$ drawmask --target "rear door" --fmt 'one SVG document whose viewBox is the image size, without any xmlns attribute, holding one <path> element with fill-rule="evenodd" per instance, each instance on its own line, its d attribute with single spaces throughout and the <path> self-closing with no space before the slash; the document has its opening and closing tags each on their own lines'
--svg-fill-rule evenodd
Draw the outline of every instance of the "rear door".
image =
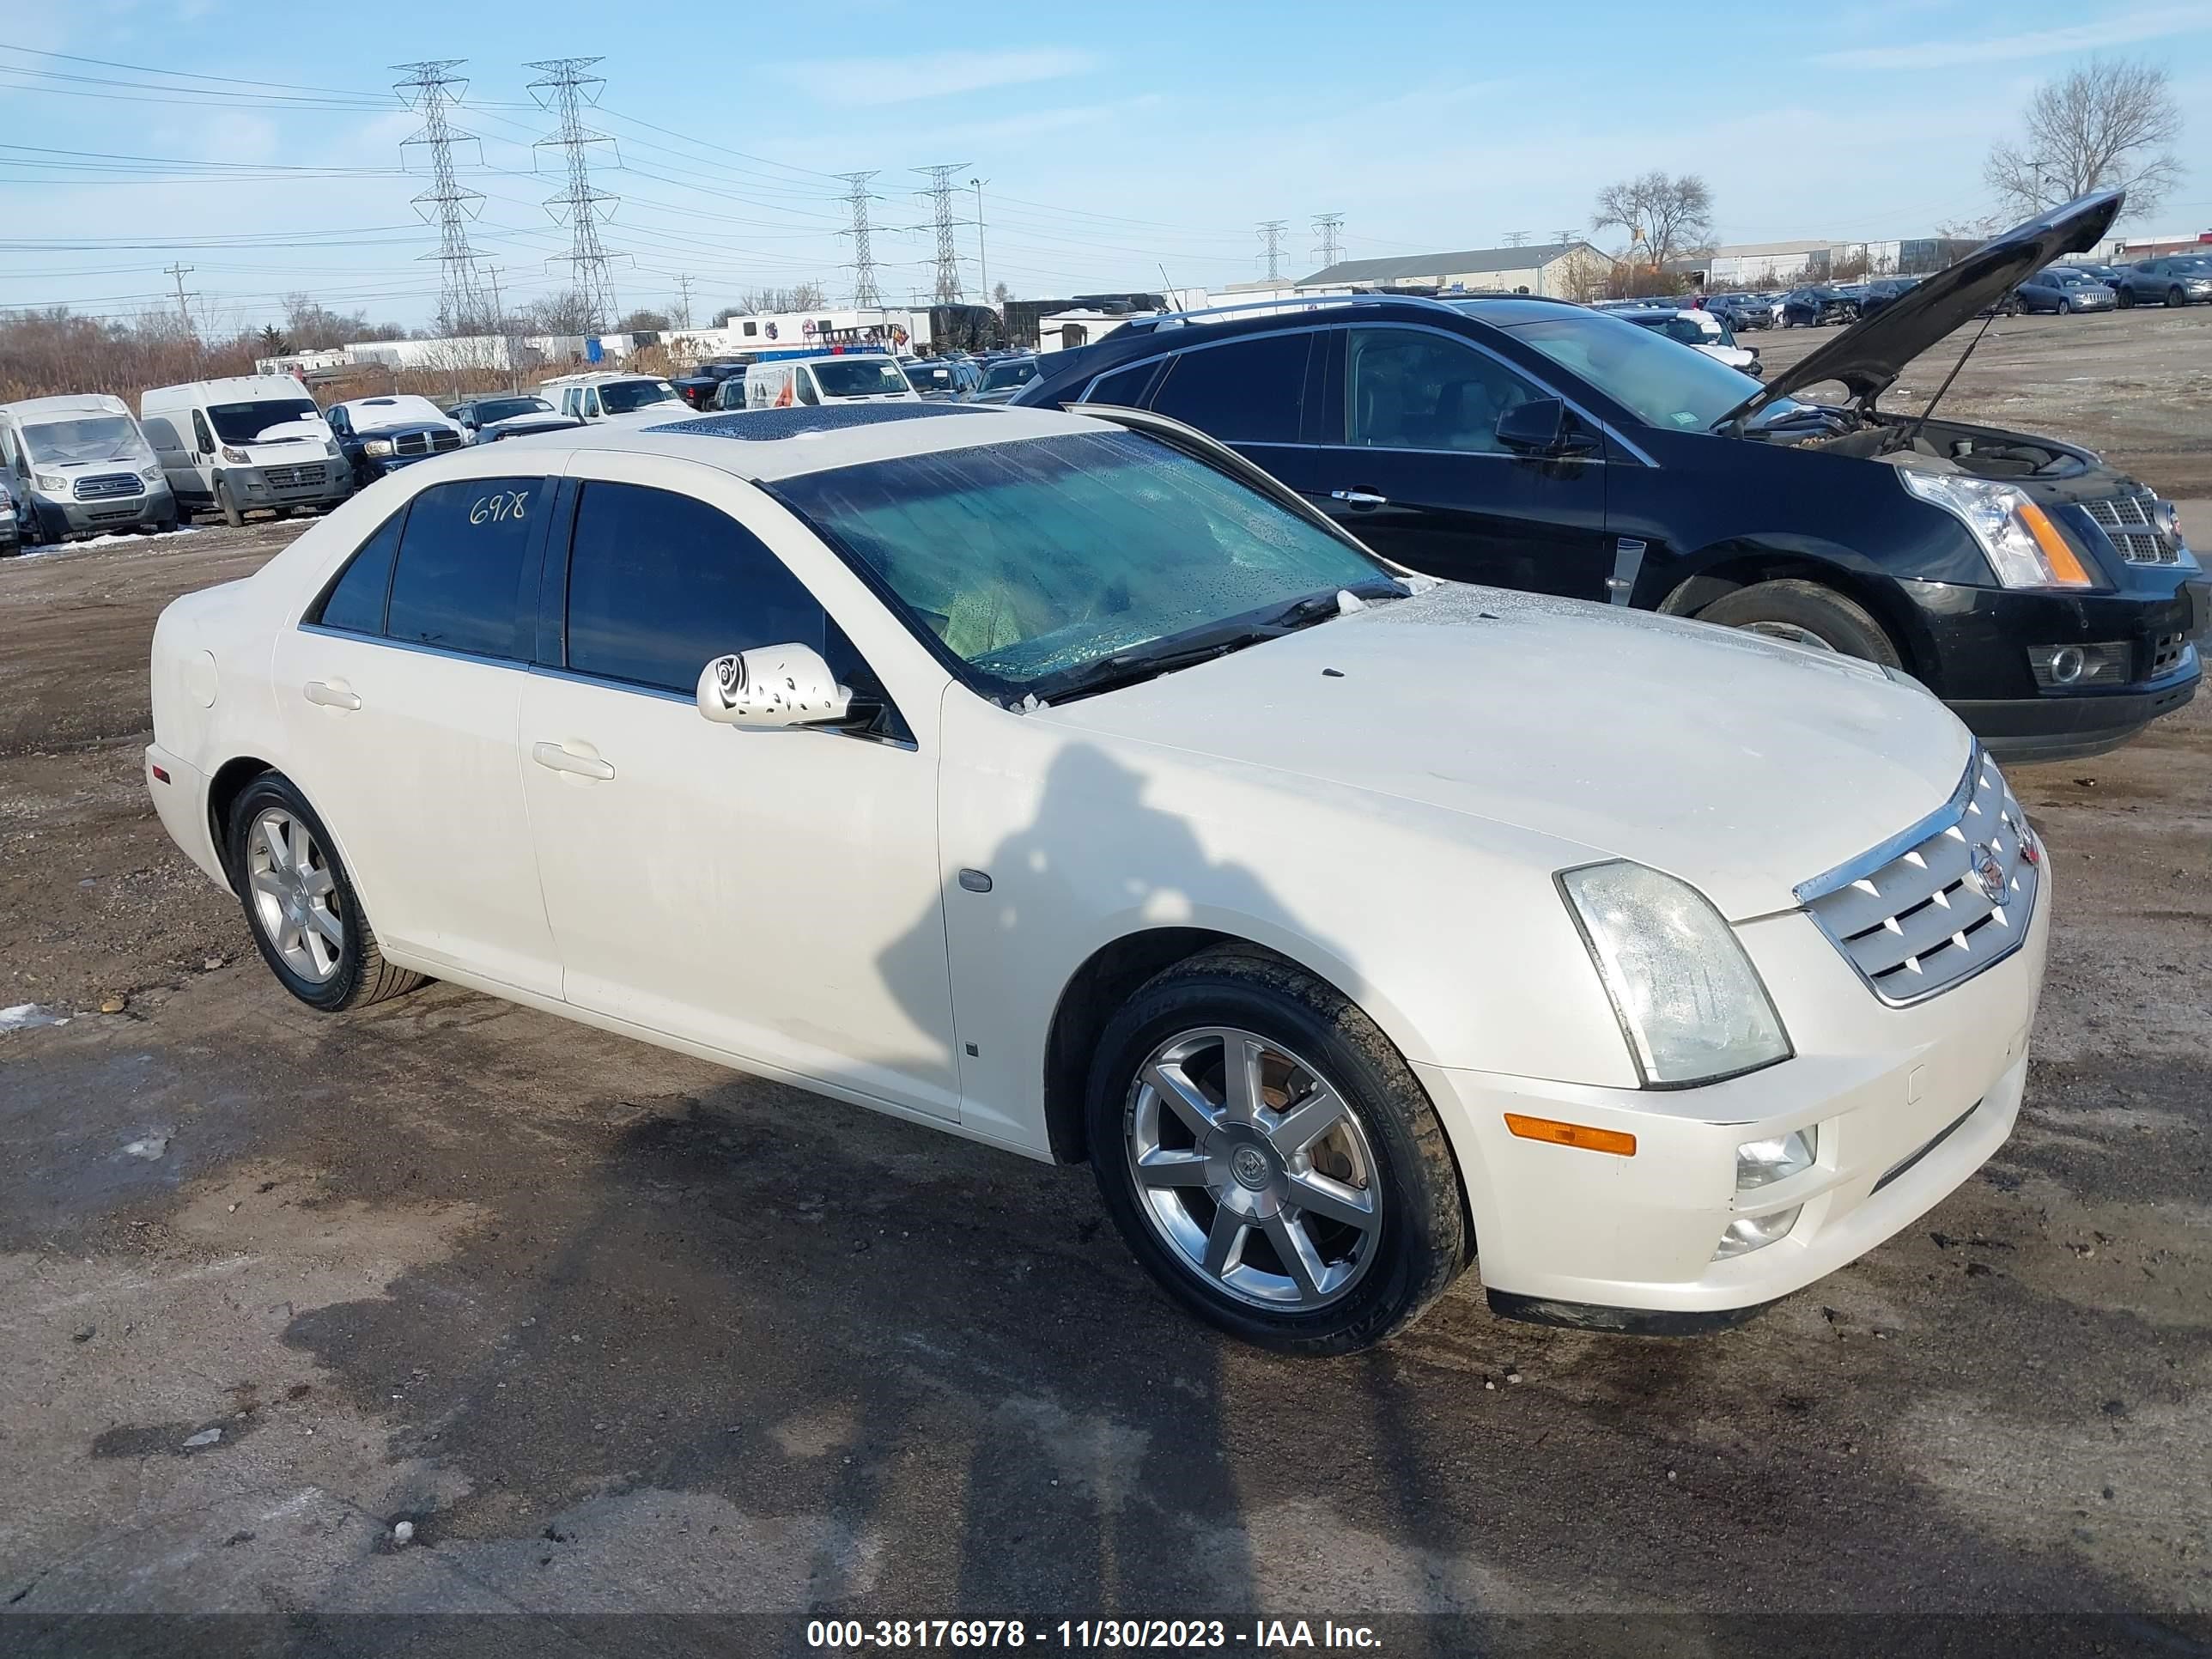
<svg viewBox="0 0 2212 1659">
<path fill-rule="evenodd" d="M 524 809 L 515 734 L 532 638 L 549 480 L 517 476 L 459 480 L 423 489 L 369 537 L 295 629 L 280 634 L 272 662 L 291 775 L 329 827 L 384 939 L 414 956 L 540 995 L 558 996 L 560 979 Z"/>
<path fill-rule="evenodd" d="M 1305 489 L 1309 455 L 1304 448 L 1316 344 L 1326 337 L 1320 329 L 1267 332 L 1184 350 L 1171 358 L 1152 385 L 1149 408 L 1215 437 L 1294 489 Z M 1112 403 L 1127 400 L 1102 381 L 1096 401 Z M 1139 376 L 1150 376 L 1149 368 L 1107 378 L 1134 387 Z"/>
<path fill-rule="evenodd" d="M 1520 403 L 1553 395 L 1504 360 L 1444 331 L 1404 325 L 1363 325 L 1332 329 L 1316 429 L 1319 441 L 1297 488 L 1376 550 L 1414 569 L 1443 578 L 1595 600 L 1605 599 L 1613 556 L 1606 534 L 1607 467 L 1601 455 L 1531 458 L 1508 451 L 1495 436 L 1498 416 Z"/>
</svg>

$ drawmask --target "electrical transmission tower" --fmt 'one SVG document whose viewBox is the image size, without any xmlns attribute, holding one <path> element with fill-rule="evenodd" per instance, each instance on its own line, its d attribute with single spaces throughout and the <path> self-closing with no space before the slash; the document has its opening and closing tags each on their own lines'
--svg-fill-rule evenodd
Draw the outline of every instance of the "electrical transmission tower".
<svg viewBox="0 0 2212 1659">
<path fill-rule="evenodd" d="M 450 73 L 465 60 L 427 60 L 391 67 L 410 76 L 394 88 L 404 104 L 423 115 L 423 128 L 403 142 L 403 158 L 410 146 L 427 146 L 430 165 L 431 186 L 414 198 L 413 206 L 427 223 L 434 220 L 440 229 L 440 246 L 435 256 L 441 263 L 441 316 L 448 331 L 459 335 L 482 331 L 485 308 L 467 232 L 467 222 L 480 212 L 483 193 L 459 186 L 452 157 L 455 142 L 475 142 L 473 135 L 454 130 L 447 120 L 447 106 L 459 101 L 468 82 Z"/>
<path fill-rule="evenodd" d="M 1530 240 L 1531 234 L 1524 229 L 1504 234 L 1504 242 L 1507 246 L 1518 247 L 1527 245 Z"/>
<path fill-rule="evenodd" d="M 856 307 L 880 307 L 881 298 L 872 249 L 872 234 L 868 204 L 877 198 L 866 190 L 867 182 L 877 175 L 876 171 L 860 171 L 836 176 L 848 182 L 849 188 L 846 198 L 851 208 L 853 222 L 849 230 L 841 233 L 853 239 L 854 258 L 849 267 L 854 271 L 854 303 Z"/>
<path fill-rule="evenodd" d="M 1258 227 L 1258 234 L 1264 244 L 1267 280 L 1280 281 L 1281 237 L 1287 227 L 1287 222 L 1277 220 L 1263 222 Z"/>
<path fill-rule="evenodd" d="M 969 222 L 953 217 L 953 175 L 969 165 L 965 162 L 912 169 L 929 175 L 931 182 L 927 189 L 916 193 L 928 198 L 933 205 L 933 223 L 936 236 L 935 282 L 932 303 L 940 305 L 963 303 L 964 297 L 954 231 L 957 226 Z"/>
<path fill-rule="evenodd" d="M 586 74 L 600 57 L 562 58 L 529 63 L 524 66 L 539 72 L 540 78 L 528 84 L 541 106 L 557 115 L 560 125 L 555 135 L 538 141 L 538 146 L 556 145 L 566 151 L 567 188 L 545 202 L 556 222 L 567 222 L 571 231 L 570 264 L 574 286 L 581 301 L 586 335 L 597 335 L 616 319 L 616 306 L 610 273 L 611 258 L 599 234 L 599 222 L 611 214 L 618 198 L 594 190 L 590 179 L 589 148 L 613 141 L 584 126 L 580 112 L 586 102 L 595 103 L 605 78 Z"/>
<path fill-rule="evenodd" d="M 1320 240 L 1315 253 L 1324 270 L 1339 263 L 1341 258 L 1341 232 L 1345 216 L 1341 212 L 1319 215 L 1314 220 L 1314 228 Z"/>
</svg>

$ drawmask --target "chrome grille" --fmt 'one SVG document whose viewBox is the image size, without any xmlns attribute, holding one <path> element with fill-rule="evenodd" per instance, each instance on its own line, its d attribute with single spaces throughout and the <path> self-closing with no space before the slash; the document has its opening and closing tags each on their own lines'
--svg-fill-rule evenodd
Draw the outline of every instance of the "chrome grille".
<svg viewBox="0 0 2212 1659">
<path fill-rule="evenodd" d="M 2011 953 L 2025 939 L 2039 884 L 2040 846 L 1995 765 L 1978 747 L 1956 793 L 1942 810 L 1897 840 L 1796 890 L 1800 902 L 1874 992 L 1888 1004 L 1911 1003 L 1954 986 Z"/>
<path fill-rule="evenodd" d="M 264 479 L 271 489 L 295 489 L 321 486 L 325 481 L 325 469 L 320 465 L 273 466 L 264 469 Z"/>
<path fill-rule="evenodd" d="M 441 430 L 433 434 L 432 446 L 434 452 L 442 453 L 461 447 L 462 438 L 460 434 L 449 430 Z"/>
<path fill-rule="evenodd" d="M 392 440 L 394 456 L 420 457 L 430 453 L 430 437 L 427 432 L 400 434 Z"/>
<path fill-rule="evenodd" d="M 2179 550 L 2160 532 L 2151 509 L 2157 498 L 2148 495 L 2130 494 L 2081 504 L 2107 536 L 2124 562 L 2141 565 L 2171 565 L 2179 563 Z"/>
<path fill-rule="evenodd" d="M 73 492 L 75 499 L 82 501 L 143 494 L 143 483 L 133 472 L 78 477 L 74 483 Z"/>
</svg>

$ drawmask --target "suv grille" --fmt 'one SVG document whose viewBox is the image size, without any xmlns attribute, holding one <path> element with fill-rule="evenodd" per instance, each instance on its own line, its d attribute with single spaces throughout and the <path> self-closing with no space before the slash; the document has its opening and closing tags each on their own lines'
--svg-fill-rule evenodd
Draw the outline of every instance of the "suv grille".
<svg viewBox="0 0 2212 1659">
<path fill-rule="evenodd" d="M 1796 894 L 1814 919 L 1879 997 L 1891 1004 L 1911 1003 L 1944 990 L 1998 961 L 2025 940 L 2039 884 L 2040 848 L 1994 763 L 1977 748 L 1958 792 L 1942 811 L 1910 832 L 1906 843 L 1888 842 L 1854 862 L 1799 888 Z"/>
<path fill-rule="evenodd" d="M 143 494 L 142 480 L 134 473 L 80 477 L 73 485 L 73 497 L 79 501 L 91 501 Z"/>
<path fill-rule="evenodd" d="M 2125 562 L 2143 565 L 2178 564 L 2179 550 L 2159 533 L 2149 508 L 2155 496 L 2131 494 L 2081 503 L 2093 520 L 2103 529 Z"/>
<path fill-rule="evenodd" d="M 404 433 L 395 438 L 393 453 L 397 456 L 419 457 L 434 453 L 442 453 L 459 447 L 461 443 L 460 434 L 449 429 L 433 432 Z"/>
</svg>

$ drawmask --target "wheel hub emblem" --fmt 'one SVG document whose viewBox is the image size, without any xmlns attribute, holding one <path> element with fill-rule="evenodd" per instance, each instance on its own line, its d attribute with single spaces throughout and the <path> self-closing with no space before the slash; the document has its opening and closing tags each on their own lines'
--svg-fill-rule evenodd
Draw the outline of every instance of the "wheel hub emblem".
<svg viewBox="0 0 2212 1659">
<path fill-rule="evenodd" d="M 2002 908 L 2008 901 L 2005 871 L 1995 848 L 1987 842 L 1975 844 L 1972 852 L 1972 876 L 1983 896 L 1994 906 Z"/>
<path fill-rule="evenodd" d="M 1231 1158 L 1231 1170 L 1235 1179 L 1243 1187 L 1256 1191 L 1267 1186 L 1271 1172 L 1269 1160 L 1257 1146 L 1246 1146 L 1238 1148 Z"/>
</svg>

